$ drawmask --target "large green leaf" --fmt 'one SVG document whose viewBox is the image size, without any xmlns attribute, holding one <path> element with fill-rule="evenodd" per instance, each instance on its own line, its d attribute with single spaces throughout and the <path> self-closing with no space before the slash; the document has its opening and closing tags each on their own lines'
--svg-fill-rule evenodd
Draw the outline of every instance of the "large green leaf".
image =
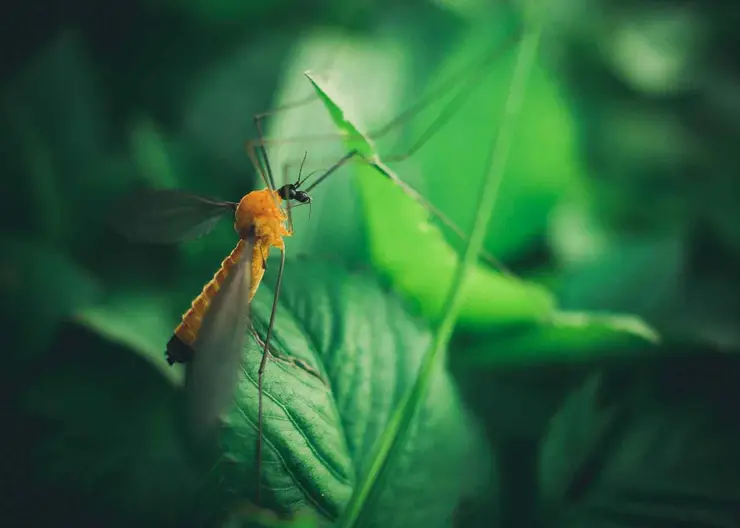
<svg viewBox="0 0 740 528">
<path fill-rule="evenodd" d="M 264 389 L 264 433 L 262 505 L 284 516 L 309 512 L 329 521 L 337 518 L 345 507 L 357 481 L 371 459 L 374 443 L 384 430 L 392 412 L 413 380 L 431 336 L 425 325 L 407 314 L 402 303 L 370 277 L 303 260 L 287 264 L 273 344 L 279 354 L 319 373 L 324 382 L 304 368 L 278 360 L 268 363 Z M 112 512 L 128 509 L 133 519 L 182 519 L 192 507 L 201 509 L 199 516 L 238 509 L 246 501 L 255 503 L 257 396 L 256 379 L 261 350 L 252 339 L 245 349 L 246 366 L 236 393 L 234 408 L 225 416 L 221 435 L 219 463 L 213 468 L 198 465 L 184 454 L 175 413 L 179 391 L 136 354 L 126 355 L 99 339 L 75 352 L 72 339 L 58 345 L 68 351 L 29 387 L 28 404 L 51 427 L 34 449 L 37 472 L 55 486 L 63 486 L 91 500 L 87 508 L 110 507 Z M 373 526 L 445 526 L 461 495 L 485 476 L 475 469 L 485 455 L 448 374 L 439 370 L 395 471 L 372 512 Z M 88 311 L 84 320 L 119 341 L 147 350 L 150 324 L 142 325 L 139 339 L 121 339 L 121 335 L 136 331 L 134 317 L 110 318 L 100 311 L 104 324 L 93 324 L 96 312 Z M 269 317 L 276 267 L 270 264 L 266 280 L 252 303 L 255 326 L 262 332 Z M 132 301 L 106 307 L 126 315 Z M 111 325 L 109 321 L 123 321 L 127 326 Z"/>
<path fill-rule="evenodd" d="M 735 526 L 740 519 L 740 460 L 737 449 L 740 433 L 736 417 L 737 379 L 740 369 L 736 358 L 716 355 L 706 350 L 697 350 L 693 355 L 643 363 L 595 375 L 570 396 L 554 419 L 542 447 L 540 466 L 540 480 L 549 519 L 563 518 L 572 521 L 566 526 Z"/>
<path fill-rule="evenodd" d="M 431 336 L 425 326 L 407 315 L 401 303 L 369 278 L 306 262 L 287 266 L 274 336 L 276 349 L 319 371 L 325 383 L 303 369 L 276 361 L 270 364 L 265 375 L 264 404 L 263 499 L 267 505 L 285 513 L 310 508 L 328 520 L 336 519 L 345 507 L 360 476 L 372 458 L 374 444 L 385 429 L 390 416 L 413 381 Z M 449 376 L 439 370 L 394 474 L 372 513 L 373 525 L 396 526 L 442 526 L 455 507 L 461 493 L 480 477 L 470 470 L 470 450 L 476 441 Z M 246 349 L 246 370 L 238 389 L 237 408 L 229 414 L 222 436 L 224 486 L 243 496 L 254 496 L 257 370 L 261 351 L 254 345 Z M 272 295 L 264 285 L 252 303 L 259 328 L 267 320 Z M 438 483 L 428 487 L 429 478 Z"/>
</svg>

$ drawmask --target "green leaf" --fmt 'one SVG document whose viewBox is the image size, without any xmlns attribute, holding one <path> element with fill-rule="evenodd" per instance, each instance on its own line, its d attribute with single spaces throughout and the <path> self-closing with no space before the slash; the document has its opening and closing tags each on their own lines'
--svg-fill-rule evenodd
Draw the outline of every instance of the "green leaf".
<svg viewBox="0 0 740 528">
<path fill-rule="evenodd" d="M 149 186 L 156 188 L 177 188 L 177 180 L 171 157 L 172 157 L 169 146 L 155 122 L 150 117 L 141 117 L 132 125 L 130 133 L 130 146 L 131 156 L 140 173 Z"/>
<path fill-rule="evenodd" d="M 80 524 L 90 524 L 91 517 L 102 525 L 179 525 L 187 519 L 200 519 L 213 512 L 214 504 L 203 492 L 204 475 L 198 475 L 181 441 L 176 419 L 177 391 L 143 359 L 79 327 L 69 326 L 61 333 L 53 350 L 52 359 L 37 368 L 34 379 L 27 385 L 22 398 L 24 416 L 34 424 L 32 437 L 27 440 L 31 462 L 28 478 L 32 479 L 31 498 L 35 492 L 79 507 L 63 514 L 82 518 Z"/>
<path fill-rule="evenodd" d="M 286 265 L 283 292 L 277 314 L 273 345 L 281 356 L 293 358 L 321 375 L 325 383 L 303 368 L 277 360 L 269 363 L 264 382 L 263 505 L 286 515 L 307 507 L 326 519 L 335 520 L 345 508 L 361 474 L 365 472 L 372 459 L 374 444 L 386 428 L 390 415 L 416 378 L 421 358 L 431 339 L 424 324 L 408 316 L 401 303 L 368 277 L 305 261 Z M 410 527 L 444 525 L 463 491 L 481 477 L 470 465 L 483 456 L 449 375 L 440 369 L 404 449 L 401 463 L 370 514 L 375 524 Z M 228 415 L 222 434 L 222 457 L 219 471 L 223 478 L 223 487 L 241 498 L 254 498 L 255 452 L 257 413 L 257 372 L 261 351 L 252 341 L 246 350 L 245 376 L 239 385 L 236 408 Z M 252 303 L 257 330 L 263 329 L 269 316 L 273 293 L 268 290 L 275 277 L 275 267 L 268 264 L 268 277 Z M 438 483 L 429 487 L 430 478 Z"/>
<path fill-rule="evenodd" d="M 400 291 L 417 302 L 422 315 L 436 321 L 445 308 L 446 295 L 458 261 L 458 255 L 435 226 L 429 222 L 429 212 L 413 201 L 396 184 L 369 173 L 373 170 L 367 166 L 361 169 L 361 186 L 370 234 L 371 254 L 376 265 L 391 278 Z M 547 290 L 537 285 L 477 264 L 463 283 L 465 298 L 458 323 L 461 328 L 474 329 L 486 328 L 493 324 L 513 324 L 538 320 L 554 309 L 554 300 Z"/>
<path fill-rule="evenodd" d="M 245 503 L 244 507 L 239 509 L 224 523 L 223 528 L 252 528 L 255 526 L 262 528 L 319 528 L 319 518 L 314 515 L 308 514 L 300 514 L 288 519 L 282 519 L 273 512 L 269 510 L 260 509 L 255 507 L 249 503 Z"/>
<path fill-rule="evenodd" d="M 658 236 L 616 236 L 606 231 L 585 209 L 575 206 L 560 209 L 553 224 L 553 244 L 565 266 L 557 292 L 562 306 L 569 310 L 593 310 L 630 313 L 653 318 L 659 310 L 671 309 L 681 301 L 671 297 L 679 286 L 685 265 L 686 244 L 679 232 L 667 232 Z"/>
<path fill-rule="evenodd" d="M 511 37 L 518 32 L 510 14 L 500 7 L 494 18 L 483 18 L 473 31 L 453 47 L 428 84 L 432 89 L 479 62 L 488 54 L 493 56 L 485 67 L 468 74 L 467 86 L 474 86 L 471 95 L 437 134 L 428 141 L 414 156 L 414 171 L 419 174 L 417 188 L 433 203 L 465 230 L 471 225 L 475 205 L 490 145 L 496 137 L 504 115 L 503 109 L 515 64 L 516 50 Z M 579 182 L 582 172 L 573 118 L 555 81 L 545 66 L 538 61 L 533 67 L 516 130 L 505 177 L 486 237 L 485 248 L 503 262 L 527 251 L 545 237 L 550 211 L 564 193 Z M 425 133 L 435 115 L 440 115 L 449 99 L 441 98 L 424 113 L 425 117 L 410 122 L 408 135 L 415 138 Z"/>
<path fill-rule="evenodd" d="M 313 74 L 306 72 L 305 74 L 313 86 L 320 99 L 329 113 L 332 120 L 335 125 L 341 132 L 348 151 L 357 150 L 360 154 L 371 158 L 375 156 L 375 148 L 370 139 L 357 129 L 353 123 L 345 116 L 345 112 L 341 108 L 341 96 L 333 86 L 325 79 L 320 80 Z"/>
<path fill-rule="evenodd" d="M 707 350 L 695 350 L 666 359 L 645 362 L 595 375 L 569 397 L 553 420 L 543 444 L 540 459 L 540 484 L 549 519 L 570 518 L 569 526 L 700 526 L 730 526 L 736 523 L 740 497 L 740 458 L 736 455 L 740 432 L 736 416 L 736 402 L 739 395 L 737 380 L 740 370 L 737 358 L 714 354 Z"/>
<path fill-rule="evenodd" d="M 423 315 L 432 320 L 438 320 L 445 308 L 445 302 L 458 260 L 457 254 L 445 240 L 438 228 L 429 223 L 429 212 L 406 195 L 397 184 L 401 179 L 386 166 L 380 164 L 378 169 L 361 162 L 356 170 L 367 219 L 371 253 L 374 263 L 390 277 L 397 289 L 416 302 Z M 475 266 L 462 285 L 466 297 L 460 315 L 459 324 L 464 327 L 484 327 L 494 323 L 510 323 L 536 320 L 553 309 L 553 299 L 545 289 L 493 271 L 481 266 Z M 330 95 L 330 90 L 315 78 L 309 77 L 336 124 L 348 139 L 348 148 L 359 145 L 363 150 L 371 149 L 372 145 L 345 116 L 340 108 Z M 386 174 L 382 178 L 379 170 Z"/>
<path fill-rule="evenodd" d="M 462 364 L 477 367 L 499 367 L 513 365 L 527 366 L 562 363 L 585 363 L 601 360 L 607 357 L 624 357 L 626 353 L 630 355 L 643 355 L 660 340 L 657 333 L 637 317 L 621 315 L 605 315 L 571 312 L 555 312 L 550 318 L 536 324 L 511 329 L 504 333 L 494 333 L 490 339 L 483 343 L 461 351 L 458 358 Z"/>
<path fill-rule="evenodd" d="M 0 240 L 3 250 L 0 254 L 0 294 L 4 300 L 2 304 L 2 317 L 9 343 L 17 345 L 10 347 L 11 356 L 22 361 L 30 360 L 44 352 L 59 323 L 79 311 L 93 305 L 100 293 L 98 281 L 91 274 L 69 258 L 64 252 L 40 239 L 31 237 L 26 238 L 6 233 L 0 235 Z"/>
<path fill-rule="evenodd" d="M 108 190 L 108 179 L 100 177 L 99 164 L 103 162 L 108 144 L 110 129 L 95 72 L 82 40 L 74 32 L 62 32 L 49 42 L 8 84 L 2 94 L 1 107 L 3 119 L 8 125 L 5 131 L 19 147 L 8 156 L 12 158 L 19 157 L 18 163 L 28 194 L 13 196 L 13 200 L 2 204 L 10 210 L 17 208 L 21 199 L 27 209 L 39 212 L 33 219 L 38 230 L 50 238 L 66 241 L 69 245 L 90 242 L 89 224 L 83 214 L 90 203 L 90 192 Z"/>
<path fill-rule="evenodd" d="M 183 379 L 182 371 L 170 368 L 166 361 L 164 353 L 165 345 L 171 336 L 178 321 L 171 308 L 171 304 L 161 296 L 126 291 L 116 293 L 104 302 L 86 308 L 77 312 L 75 320 L 109 340 L 126 346 L 140 354 L 149 361 L 164 375 L 172 381 L 178 383 Z"/>
<path fill-rule="evenodd" d="M 474 20 L 478 17 L 483 16 L 491 10 L 492 5 L 484 0 L 430 0 L 433 4 L 450 11 L 463 18 L 470 20 Z"/>
</svg>

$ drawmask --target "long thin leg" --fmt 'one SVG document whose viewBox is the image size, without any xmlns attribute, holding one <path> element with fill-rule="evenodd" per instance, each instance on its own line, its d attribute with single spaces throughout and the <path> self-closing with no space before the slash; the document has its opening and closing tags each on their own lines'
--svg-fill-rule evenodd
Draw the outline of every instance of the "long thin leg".
<svg viewBox="0 0 740 528">
<path fill-rule="evenodd" d="M 258 136 L 262 142 L 265 137 L 262 126 L 262 122 L 268 117 L 290 110 L 302 107 L 312 103 L 318 102 L 320 99 L 317 94 L 311 92 L 311 94 L 301 99 L 287 103 L 263 112 L 254 115 L 253 120 L 258 133 Z M 337 55 L 333 54 L 331 58 L 322 67 L 323 70 L 331 69 L 333 63 Z M 341 44 L 340 49 L 344 48 L 345 44 Z"/>
<path fill-rule="evenodd" d="M 271 355 L 269 348 L 269 344 L 274 324 L 280 292 L 285 263 L 285 249 L 281 247 L 281 261 L 275 288 L 273 303 L 263 348 L 263 353 L 258 372 L 258 427 L 257 450 L 257 498 L 258 504 L 261 504 L 261 473 L 263 428 L 263 378 L 267 363 Z"/>
<path fill-rule="evenodd" d="M 274 189 L 271 183 L 272 178 L 271 173 L 266 172 L 257 153 L 259 148 L 262 148 L 258 140 L 248 140 L 245 145 L 249 159 L 262 180 L 264 185 L 268 188 Z"/>
<path fill-rule="evenodd" d="M 254 119 L 256 130 L 257 128 L 259 144 L 258 143 L 257 147 L 260 152 L 265 165 L 269 181 L 270 189 L 275 190 L 278 188 L 275 183 L 271 167 L 269 162 L 269 158 L 267 154 L 265 139 L 260 123 L 257 119 L 256 115 Z"/>
<path fill-rule="evenodd" d="M 404 152 L 382 156 L 385 162 L 400 162 L 414 154 L 442 129 L 446 123 L 450 120 L 469 97 L 488 72 L 487 66 L 515 45 L 521 36 L 517 33 L 513 33 L 504 41 L 503 45 L 485 54 L 482 60 L 476 61 L 441 85 L 381 128 L 370 133 L 369 138 L 378 139 L 394 128 L 411 118 L 433 103 L 436 99 L 450 93 L 457 85 L 462 85 L 460 91 L 444 107 L 440 113 L 427 128 Z M 470 81 L 463 85 L 465 79 Z"/>
<path fill-rule="evenodd" d="M 253 120 L 258 136 L 259 146 L 269 182 L 273 190 L 278 189 L 272 176 L 272 171 L 269 162 L 269 158 L 266 151 L 266 144 L 264 130 L 262 124 L 267 117 L 304 106 L 316 102 L 320 100 L 317 94 L 313 93 L 301 99 L 271 109 L 254 115 Z M 334 60 L 337 55 L 333 55 L 328 62 L 323 65 L 323 69 L 330 69 Z M 344 47 L 343 43 L 340 47 L 340 49 Z"/>
<path fill-rule="evenodd" d="M 502 46 L 498 46 L 492 51 L 486 52 L 482 59 L 477 59 L 420 99 L 413 105 L 384 125 L 366 134 L 371 139 L 379 139 L 409 119 L 417 115 L 441 97 L 452 92 L 456 88 L 461 87 L 459 92 L 444 107 L 440 113 L 422 135 L 413 142 L 411 147 L 404 152 L 383 157 L 387 161 L 397 162 L 407 158 L 417 151 L 430 139 L 437 134 L 473 92 L 477 85 L 485 76 L 488 72 L 487 66 L 511 48 L 519 40 L 519 33 L 514 33 L 505 40 Z M 261 121 L 268 116 L 277 114 L 281 111 L 301 105 L 304 101 L 299 101 L 298 104 L 292 104 L 259 114 L 254 116 L 259 138 L 256 143 L 262 146 L 295 143 L 304 143 L 344 138 L 341 134 L 325 134 L 290 138 L 272 139 L 265 138 L 262 130 Z"/>
<path fill-rule="evenodd" d="M 321 381 L 324 385 L 328 386 L 327 382 L 318 370 L 305 363 L 303 360 L 288 356 L 281 356 L 278 351 L 271 346 L 270 349 L 270 360 L 275 361 L 294 367 L 298 368 Z M 264 348 L 266 344 L 259 335 L 253 325 L 252 325 L 250 329 L 252 336 L 260 347 Z M 306 258 L 305 254 L 302 258 Z"/>
</svg>

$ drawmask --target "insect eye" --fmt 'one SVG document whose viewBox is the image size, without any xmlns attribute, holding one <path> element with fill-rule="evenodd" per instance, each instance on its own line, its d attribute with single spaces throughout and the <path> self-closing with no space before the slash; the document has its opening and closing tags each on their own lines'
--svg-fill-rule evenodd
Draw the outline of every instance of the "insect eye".
<svg viewBox="0 0 740 528">
<path fill-rule="evenodd" d="M 278 194 L 282 199 L 287 200 L 290 198 L 290 185 L 284 185 L 277 190 Z"/>
</svg>

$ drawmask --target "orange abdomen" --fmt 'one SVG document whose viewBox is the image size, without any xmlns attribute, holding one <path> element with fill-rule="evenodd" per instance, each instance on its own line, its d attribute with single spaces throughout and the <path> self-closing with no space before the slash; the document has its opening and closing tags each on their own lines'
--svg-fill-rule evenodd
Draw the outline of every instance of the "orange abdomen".
<svg viewBox="0 0 740 528">
<path fill-rule="evenodd" d="M 184 343 L 191 346 L 196 338 L 204 317 L 214 296 L 218 293 L 226 277 L 237 261 L 246 246 L 244 240 L 240 240 L 232 251 L 223 261 L 219 269 L 211 280 L 204 287 L 202 291 L 193 301 L 191 307 L 182 317 L 182 321 L 175 330 L 175 335 Z"/>
<path fill-rule="evenodd" d="M 173 338 L 168 344 L 166 355 L 169 363 L 187 362 L 193 353 L 192 346 L 196 339 L 204 318 L 214 297 L 220 290 L 226 278 L 247 246 L 244 237 L 253 240 L 252 253 L 250 257 L 250 289 L 246 301 L 250 303 L 258 288 L 264 274 L 265 263 L 270 247 L 284 248 L 282 237 L 292 234 L 285 227 L 284 222 L 287 216 L 279 207 L 281 200 L 275 191 L 267 189 L 259 191 L 253 191 L 242 198 L 235 213 L 235 229 L 241 238 L 233 250 L 223 261 L 220 268 L 192 303 L 191 307 L 182 317 L 182 321 L 175 330 Z"/>
</svg>

